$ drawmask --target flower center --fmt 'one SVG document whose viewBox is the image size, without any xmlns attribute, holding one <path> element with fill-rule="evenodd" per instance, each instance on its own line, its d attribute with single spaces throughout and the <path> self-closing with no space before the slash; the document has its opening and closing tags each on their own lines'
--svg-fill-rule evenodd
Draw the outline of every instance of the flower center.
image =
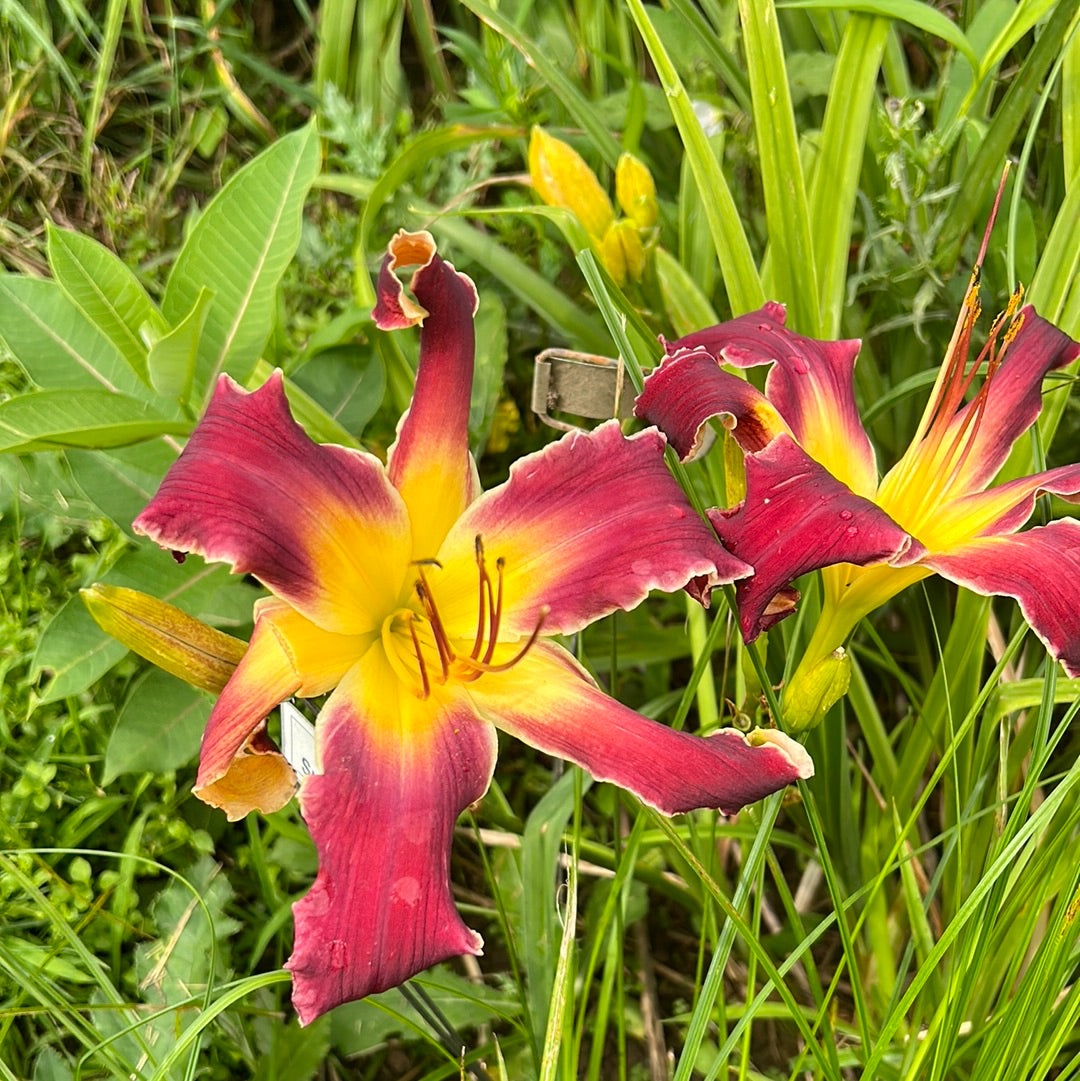
<svg viewBox="0 0 1080 1081">
<path fill-rule="evenodd" d="M 436 559 L 419 560 L 414 563 L 417 575 L 413 588 L 415 600 L 410 606 L 397 608 L 383 623 L 382 636 L 385 650 L 392 666 L 402 680 L 414 685 L 418 698 L 425 699 L 430 696 L 433 684 L 444 685 L 450 681 L 473 682 L 486 673 L 507 671 L 524 658 L 538 638 L 546 615 L 546 610 L 542 610 L 529 637 L 513 655 L 499 661 L 495 660 L 502 617 L 504 559 L 496 558 L 494 578 L 488 569 L 482 540 L 479 534 L 475 539 L 476 564 L 478 573 L 476 629 L 471 641 L 451 638 L 442 620 L 426 568 L 443 569 Z"/>
</svg>

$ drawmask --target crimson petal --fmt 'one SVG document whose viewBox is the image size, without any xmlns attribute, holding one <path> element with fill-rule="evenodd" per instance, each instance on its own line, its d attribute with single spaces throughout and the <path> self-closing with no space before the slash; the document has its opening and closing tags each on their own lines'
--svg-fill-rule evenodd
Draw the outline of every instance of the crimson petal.
<svg viewBox="0 0 1080 1081">
<path fill-rule="evenodd" d="M 874 503 L 855 494 L 805 453 L 789 436 L 780 436 L 762 452 L 746 457 L 747 495 L 743 503 L 731 510 L 713 510 L 708 513 L 721 540 L 730 551 L 753 562 L 754 575 L 735 584 L 741 628 L 747 643 L 795 608 L 787 602 L 771 612 L 770 604 L 798 576 L 836 563 L 867 564 L 883 562 L 900 567 L 915 561 L 924 549 Z"/>
<path fill-rule="evenodd" d="M 757 311 L 697 332 L 665 346 L 669 353 L 688 348 L 704 349 L 721 363 L 743 368 L 771 364 L 764 392 L 801 446 L 855 492 L 868 497 L 874 493 L 878 479 L 873 448 L 861 422 L 855 402 L 853 374 L 860 344 L 857 340 L 836 341 L 812 339 L 784 328 L 784 306 L 771 301 Z"/>
<path fill-rule="evenodd" d="M 281 373 L 276 371 L 258 391 L 247 393 L 225 375 L 219 380 L 207 411 L 150 503 L 135 520 L 133 528 L 166 548 L 198 554 L 211 561 L 227 562 L 236 574 L 253 574 L 277 595 L 324 629 L 359 634 L 375 629 L 376 613 L 392 608 L 407 568 L 409 528 L 406 510 L 376 457 L 337 446 L 315 444 L 292 418 L 284 393 Z"/>
<path fill-rule="evenodd" d="M 457 814 L 486 792 L 496 758 L 494 728 L 474 715 L 461 700 L 421 700 L 399 687 L 382 651 L 376 647 L 352 670 L 327 702 L 317 726 L 317 751 L 322 773 L 304 778 L 300 794 L 301 809 L 318 851 L 320 869 L 310 892 L 293 907 L 296 929 L 294 951 L 286 966 L 293 974 L 293 1003 L 304 1025 L 341 1003 L 394 987 L 427 967 L 455 955 L 481 952 L 482 939 L 464 925 L 453 903 L 449 885 L 449 852 Z"/>
<path fill-rule="evenodd" d="M 1080 677 L 1080 522 L 1073 519 L 1062 519 L 1018 534 L 978 538 L 946 554 L 931 554 L 925 558 L 925 564 L 944 577 L 982 595 L 1002 595 L 1016 598 L 1028 622 L 1054 658 L 1061 661 L 1070 677 Z"/>
<path fill-rule="evenodd" d="M 461 516 L 438 555 L 442 571 L 432 573 L 432 586 L 437 586 L 440 572 L 448 582 L 475 580 L 475 541 L 480 536 L 490 569 L 501 561 L 502 596 L 501 637 L 529 636 L 542 620 L 543 633 L 571 633 L 613 610 L 634 608 L 654 588 L 674 593 L 696 576 L 705 576 L 711 586 L 745 576 L 752 568 L 723 549 L 707 524 L 693 510 L 664 463 L 665 438 L 653 428 L 626 438 L 616 421 L 608 421 L 589 433 L 574 433 L 512 464 L 508 483 L 484 494 Z M 463 633 L 476 622 L 476 592 L 455 594 L 439 612 L 445 624 Z"/>
<path fill-rule="evenodd" d="M 470 693 L 478 709 L 498 727 L 542 751 L 579 764 L 599 780 L 613 782 L 669 816 L 702 807 L 717 808 L 729 814 L 793 782 L 813 775 L 813 763 L 802 746 L 777 730 L 760 730 L 747 736 L 729 727 L 706 737 L 695 736 L 651 721 L 604 694 L 565 650 L 552 643 L 540 643 L 512 670 L 482 678 Z"/>
</svg>

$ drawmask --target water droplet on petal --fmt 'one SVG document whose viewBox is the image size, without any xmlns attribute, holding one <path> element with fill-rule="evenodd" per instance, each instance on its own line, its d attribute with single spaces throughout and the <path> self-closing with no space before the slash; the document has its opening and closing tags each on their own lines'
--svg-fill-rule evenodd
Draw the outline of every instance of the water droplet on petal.
<svg viewBox="0 0 1080 1081">
<path fill-rule="evenodd" d="M 330 966 L 331 970 L 339 971 L 345 968 L 347 964 L 348 954 L 348 948 L 347 943 L 343 940 L 332 940 L 330 944 Z"/>
<path fill-rule="evenodd" d="M 846 521 L 850 521 L 853 516 L 853 512 L 845 509 L 840 511 L 839 514 L 840 519 Z"/>
<path fill-rule="evenodd" d="M 853 537 L 857 536 L 859 531 L 857 526 L 848 526 L 845 532 L 849 536 Z"/>
</svg>

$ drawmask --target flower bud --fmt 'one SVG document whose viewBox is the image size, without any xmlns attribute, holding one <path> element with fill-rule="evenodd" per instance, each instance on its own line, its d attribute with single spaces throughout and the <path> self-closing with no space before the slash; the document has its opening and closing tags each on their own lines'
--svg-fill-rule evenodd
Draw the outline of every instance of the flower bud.
<svg viewBox="0 0 1080 1081">
<path fill-rule="evenodd" d="M 659 213 L 654 180 L 647 166 L 632 154 L 624 152 L 618 160 L 615 177 L 616 199 L 624 213 L 639 229 L 650 230 L 657 222 Z"/>
<path fill-rule="evenodd" d="M 644 272 L 645 264 L 645 254 L 637 228 L 629 219 L 622 219 L 613 223 L 606 232 L 600 244 L 600 252 L 605 266 L 617 284 L 622 287 L 627 280 L 639 282 Z"/>
<path fill-rule="evenodd" d="M 83 601 L 100 627 L 133 651 L 169 673 L 196 687 L 219 694 L 247 649 L 247 643 L 215 629 L 170 604 L 135 590 L 97 583 L 80 591 Z"/>
<path fill-rule="evenodd" d="M 785 688 L 783 695 L 783 716 L 789 731 L 802 732 L 817 726 L 831 707 L 847 692 L 851 678 L 851 660 L 842 647 L 837 649 L 806 671 L 801 664 Z"/>
<path fill-rule="evenodd" d="M 546 133 L 538 126 L 533 126 L 528 153 L 529 172 L 534 189 L 545 204 L 570 209 L 590 235 L 599 242 L 605 235 L 614 217 L 611 201 L 592 170 L 576 151 L 566 143 Z"/>
</svg>

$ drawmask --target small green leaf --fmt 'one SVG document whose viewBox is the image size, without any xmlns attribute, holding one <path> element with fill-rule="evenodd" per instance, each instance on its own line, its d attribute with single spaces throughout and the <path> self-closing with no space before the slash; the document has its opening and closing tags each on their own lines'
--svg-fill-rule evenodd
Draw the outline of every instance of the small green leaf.
<svg viewBox="0 0 1080 1081">
<path fill-rule="evenodd" d="M 174 440 L 162 437 L 130 447 L 93 451 L 68 451 L 65 456 L 74 479 L 84 493 L 102 512 L 122 529 L 130 534 L 132 521 L 154 495 L 167 469 L 177 457 L 179 449 Z"/>
<path fill-rule="evenodd" d="M 107 785 L 119 775 L 131 772 L 162 772 L 179 768 L 192 760 L 197 753 L 200 739 L 212 706 L 212 698 L 171 676 L 154 668 L 139 679 L 121 710 L 106 750 L 102 784 Z"/>
<path fill-rule="evenodd" d="M 164 330 L 164 321 L 134 273 L 113 253 L 89 236 L 60 228 L 47 222 L 47 252 L 54 278 L 67 295 L 96 327 L 115 345 L 142 381 L 146 379 L 146 344 L 140 332 L 145 323 Z"/>
<path fill-rule="evenodd" d="M 127 647 L 109 637 L 99 629 L 77 595 L 68 600 L 53 617 L 39 639 L 32 661 L 31 671 L 34 678 L 45 671 L 52 675 L 39 700 L 43 703 L 58 701 L 83 691 L 108 671 L 126 655 Z"/>
<path fill-rule="evenodd" d="M 0 403 L 0 452 L 26 452 L 72 448 L 106 448 L 127 446 L 165 434 L 186 435 L 191 423 L 167 419 L 143 401 L 106 390 L 37 390 Z"/>
<path fill-rule="evenodd" d="M 183 406 L 188 402 L 196 367 L 199 345 L 214 294 L 204 286 L 199 292 L 192 309 L 185 317 L 151 346 L 146 359 L 149 378 L 153 388 L 158 394 Z"/>
</svg>

